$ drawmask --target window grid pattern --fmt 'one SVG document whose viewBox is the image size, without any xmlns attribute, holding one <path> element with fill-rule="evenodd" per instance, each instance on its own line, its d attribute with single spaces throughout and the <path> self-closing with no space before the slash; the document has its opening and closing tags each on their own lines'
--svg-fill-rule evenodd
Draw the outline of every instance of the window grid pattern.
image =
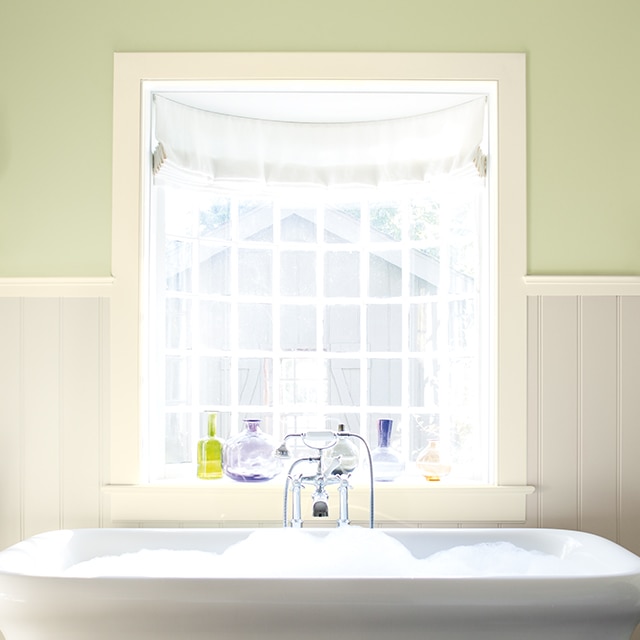
<svg viewBox="0 0 640 640">
<path fill-rule="evenodd" d="M 204 434 L 206 411 L 217 411 L 220 437 L 236 434 L 244 417 L 260 417 L 265 430 L 280 439 L 287 432 L 336 426 L 340 421 L 375 445 L 378 418 L 394 419 L 393 444 L 410 463 L 431 438 L 438 438 L 462 481 L 486 481 L 490 434 L 487 404 L 479 399 L 489 377 L 483 342 L 488 340 L 487 271 L 479 245 L 485 222 L 484 189 L 479 179 L 449 179 L 441 188 L 384 197 L 315 202 L 209 193 L 185 193 L 184 189 L 154 188 L 157 214 L 152 235 L 161 249 L 154 253 L 156 272 L 164 271 L 150 305 L 157 331 L 150 381 L 150 397 L 165 397 L 150 409 L 150 422 L 165 432 L 149 441 L 165 443 L 152 449 L 157 477 L 192 475 L 196 440 Z"/>
</svg>

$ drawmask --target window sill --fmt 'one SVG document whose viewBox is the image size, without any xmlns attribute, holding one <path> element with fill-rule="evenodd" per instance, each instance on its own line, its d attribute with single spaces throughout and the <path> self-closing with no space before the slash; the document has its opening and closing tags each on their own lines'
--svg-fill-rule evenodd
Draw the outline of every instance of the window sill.
<svg viewBox="0 0 640 640">
<path fill-rule="evenodd" d="M 205 522 L 213 526 L 258 526 L 262 524 L 281 524 L 283 516 L 283 486 L 280 480 L 256 484 L 240 484 L 223 479 L 212 481 L 126 485 L 106 485 L 103 490 L 110 499 L 111 521 L 124 523 L 157 522 L 168 523 Z M 419 523 L 517 523 L 526 520 L 526 497 L 535 491 L 532 486 L 450 485 L 443 483 L 420 484 L 405 482 L 375 484 L 375 522 L 379 525 L 390 526 L 415 525 Z M 369 487 L 364 484 L 357 484 L 349 491 L 349 515 L 353 524 L 366 524 L 369 517 Z M 334 524 L 338 509 L 338 496 L 330 491 L 330 517 L 321 523 Z M 303 492 L 303 508 L 308 507 L 310 494 L 308 489 Z M 311 520 L 310 515 L 303 513 L 306 523 Z"/>
</svg>

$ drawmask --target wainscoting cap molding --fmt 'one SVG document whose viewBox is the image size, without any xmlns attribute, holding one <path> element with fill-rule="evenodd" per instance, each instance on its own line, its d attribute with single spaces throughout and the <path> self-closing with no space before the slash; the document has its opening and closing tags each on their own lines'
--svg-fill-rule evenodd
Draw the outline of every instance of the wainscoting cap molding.
<svg viewBox="0 0 640 640">
<path fill-rule="evenodd" d="M 584 296 L 625 295 L 640 295 L 640 276 L 572 276 L 556 275 L 542 276 L 526 275 L 523 280 L 526 288 L 526 295 L 532 296 L 541 295 L 580 295 Z"/>
<path fill-rule="evenodd" d="M 114 282 L 114 277 L 107 277 L 0 277 L 0 297 L 107 297 L 111 295 Z"/>
</svg>

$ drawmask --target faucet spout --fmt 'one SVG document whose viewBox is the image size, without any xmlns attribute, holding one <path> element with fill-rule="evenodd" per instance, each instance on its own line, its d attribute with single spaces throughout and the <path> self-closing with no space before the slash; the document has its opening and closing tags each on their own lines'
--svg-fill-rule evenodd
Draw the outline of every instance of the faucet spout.
<svg viewBox="0 0 640 640">
<path fill-rule="evenodd" d="M 328 506 L 328 495 L 324 487 L 323 477 L 321 477 L 316 479 L 316 489 L 312 497 L 312 515 L 319 518 L 328 517 L 329 513 Z"/>
<path fill-rule="evenodd" d="M 318 500 L 313 503 L 313 517 L 328 517 L 329 513 L 328 512 L 328 506 L 326 501 L 322 500 Z"/>
</svg>

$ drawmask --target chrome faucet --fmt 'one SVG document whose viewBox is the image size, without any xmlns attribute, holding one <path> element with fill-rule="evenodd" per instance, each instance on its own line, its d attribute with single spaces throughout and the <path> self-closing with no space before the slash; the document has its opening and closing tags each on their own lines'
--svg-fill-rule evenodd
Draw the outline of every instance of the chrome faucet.
<svg viewBox="0 0 640 640">
<path fill-rule="evenodd" d="M 290 454 L 286 444 L 289 438 L 300 438 L 306 446 L 317 451 L 317 455 L 295 459 L 288 470 L 284 493 L 284 507 L 283 526 L 298 528 L 303 526 L 301 503 L 302 488 L 309 485 L 313 487 L 312 502 L 312 517 L 317 518 L 329 517 L 327 486 L 337 485 L 339 500 L 339 515 L 337 519 L 337 527 L 349 525 L 348 498 L 350 471 L 345 471 L 341 466 L 341 456 L 328 458 L 322 452 L 336 446 L 340 438 L 351 437 L 363 442 L 368 457 L 370 484 L 370 508 L 369 527 L 374 528 L 374 506 L 373 471 L 370 450 L 366 441 L 360 435 L 341 430 L 335 432 L 327 430 L 288 434 L 274 454 L 281 458 L 289 458 Z M 297 466 L 304 463 L 316 463 L 315 473 L 304 474 L 294 472 Z M 288 511 L 289 490 L 291 492 L 292 512 L 290 522 Z"/>
</svg>

